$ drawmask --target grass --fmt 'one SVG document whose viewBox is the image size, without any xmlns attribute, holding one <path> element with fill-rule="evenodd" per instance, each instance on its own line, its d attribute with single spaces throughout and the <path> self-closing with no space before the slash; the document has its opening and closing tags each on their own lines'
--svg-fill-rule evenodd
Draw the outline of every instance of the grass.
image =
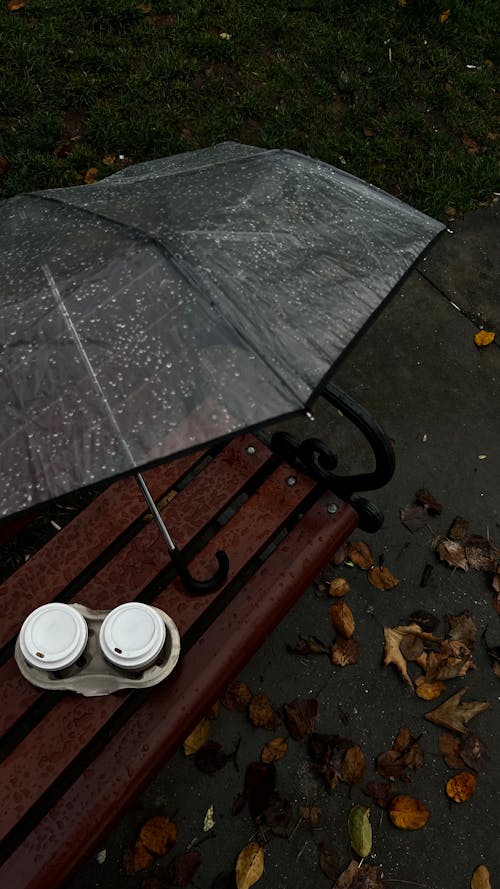
<svg viewBox="0 0 500 889">
<path fill-rule="evenodd" d="M 499 183 L 500 142 L 496 114 L 500 36 L 500 6 L 497 0 L 376 0 L 310 0 L 231 0 L 206 2 L 115 0 L 29 0 L 18 11 L 0 10 L 0 159 L 0 196 L 7 197 L 25 190 L 82 183 L 89 168 L 96 167 L 98 179 L 129 163 L 188 150 L 230 139 L 269 147 L 287 147 L 316 156 L 371 181 L 425 211 L 443 219 L 490 200 Z M 440 12 L 451 10 L 446 22 L 439 21 Z"/>
</svg>

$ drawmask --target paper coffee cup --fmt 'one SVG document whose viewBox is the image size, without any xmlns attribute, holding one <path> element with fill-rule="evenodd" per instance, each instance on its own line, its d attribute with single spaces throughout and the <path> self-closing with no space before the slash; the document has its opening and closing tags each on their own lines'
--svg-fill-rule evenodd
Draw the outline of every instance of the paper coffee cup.
<svg viewBox="0 0 500 889">
<path fill-rule="evenodd" d="M 65 670 L 77 661 L 85 649 L 88 638 L 88 628 L 85 619 L 75 608 L 64 603 L 49 603 L 34 610 L 26 619 L 21 628 L 19 641 L 22 654 L 28 664 L 47 671 Z"/>
<path fill-rule="evenodd" d="M 100 632 L 99 640 L 102 653 L 108 662 L 121 669 L 137 671 L 145 669 L 155 662 L 162 651 L 166 638 L 166 625 L 156 608 L 139 602 L 131 602 L 119 606 L 111 611 L 103 621 Z"/>
</svg>

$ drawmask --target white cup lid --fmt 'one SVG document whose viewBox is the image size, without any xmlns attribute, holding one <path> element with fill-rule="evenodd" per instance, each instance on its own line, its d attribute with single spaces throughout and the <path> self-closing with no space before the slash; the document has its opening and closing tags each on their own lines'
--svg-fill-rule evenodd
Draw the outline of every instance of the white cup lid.
<svg viewBox="0 0 500 889">
<path fill-rule="evenodd" d="M 64 603 L 49 603 L 34 610 L 25 620 L 20 631 L 20 647 L 25 660 L 31 665 L 47 670 L 60 670 L 70 666 L 80 657 L 86 647 L 88 636 L 88 626 L 82 615 L 73 607 Z"/>
<path fill-rule="evenodd" d="M 153 607 L 140 602 L 131 602 L 119 606 L 111 611 L 104 620 L 101 627 L 99 640 L 102 651 L 107 660 L 119 667 L 126 669 L 141 669 L 152 663 L 159 655 L 163 647 L 166 636 L 166 626 L 157 610 Z"/>
</svg>

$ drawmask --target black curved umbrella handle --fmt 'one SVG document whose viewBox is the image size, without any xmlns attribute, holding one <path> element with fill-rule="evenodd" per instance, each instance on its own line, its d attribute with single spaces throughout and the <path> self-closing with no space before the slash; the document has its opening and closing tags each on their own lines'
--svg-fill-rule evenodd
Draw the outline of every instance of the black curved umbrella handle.
<svg viewBox="0 0 500 889">
<path fill-rule="evenodd" d="M 198 580 L 192 576 L 186 564 L 182 554 L 176 547 L 169 550 L 169 554 L 179 576 L 183 582 L 188 592 L 194 595 L 204 595 L 214 590 L 226 580 L 229 570 L 229 560 L 225 551 L 220 550 L 215 553 L 218 564 L 218 568 L 212 577 L 205 580 Z"/>
</svg>

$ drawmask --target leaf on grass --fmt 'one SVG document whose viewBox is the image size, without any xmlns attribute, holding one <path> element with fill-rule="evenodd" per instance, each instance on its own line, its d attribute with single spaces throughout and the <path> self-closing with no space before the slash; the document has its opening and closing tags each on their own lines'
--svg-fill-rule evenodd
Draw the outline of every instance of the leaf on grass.
<svg viewBox="0 0 500 889">
<path fill-rule="evenodd" d="M 460 516 L 456 516 L 448 533 L 449 538 L 460 541 L 464 541 L 468 536 L 469 522 L 464 518 Z"/>
<path fill-rule="evenodd" d="M 461 744 L 460 739 L 447 732 L 441 734 L 439 738 L 439 749 L 443 756 L 445 762 L 448 767 L 454 769 L 463 769 L 465 764 L 460 755 L 460 748 Z"/>
<path fill-rule="evenodd" d="M 385 646 L 385 650 L 384 665 L 394 664 L 408 683 L 413 691 L 413 683 L 407 671 L 407 663 L 400 650 L 400 643 L 404 635 L 402 630 L 406 628 L 396 627 L 394 628 L 384 628 Z"/>
<path fill-rule="evenodd" d="M 417 695 L 424 700 L 432 700 L 438 697 L 446 690 L 446 686 L 444 682 L 440 680 L 430 681 L 426 680 L 425 676 L 419 676 L 415 681 L 415 690 Z"/>
<path fill-rule="evenodd" d="M 352 786 L 362 782 L 364 778 L 366 767 L 366 760 L 365 755 L 362 750 L 357 744 L 348 748 L 342 762 L 341 773 L 341 777 L 344 782 Z"/>
<path fill-rule="evenodd" d="M 136 840 L 126 851 L 124 857 L 124 868 L 127 876 L 131 876 L 149 867 L 154 860 L 154 856 L 148 851 L 142 842 Z"/>
<path fill-rule="evenodd" d="M 444 506 L 434 497 L 428 489 L 424 488 L 416 492 L 416 502 L 431 514 L 441 514 Z"/>
<path fill-rule="evenodd" d="M 417 799 L 410 796 L 402 795 L 397 795 L 392 800 L 388 809 L 389 815 L 393 824 L 400 829 L 407 830 L 415 830 L 423 828 L 428 820 L 430 813 L 427 807 Z"/>
<path fill-rule="evenodd" d="M 253 694 L 245 683 L 238 680 L 235 680 L 228 686 L 222 699 L 222 703 L 228 710 L 232 711 L 245 712 L 249 704 L 253 697 Z"/>
<path fill-rule="evenodd" d="M 314 699 L 302 699 L 298 698 L 284 706 L 284 712 L 286 725 L 291 736 L 296 740 L 301 740 L 308 736 L 313 731 L 314 723 L 318 715 L 318 701 Z"/>
<path fill-rule="evenodd" d="M 159 875 L 162 887 L 185 887 L 190 884 L 201 863 L 201 853 L 197 850 L 191 850 L 177 856 L 169 863 L 167 867 L 159 869 Z"/>
<path fill-rule="evenodd" d="M 350 541 L 347 545 L 347 556 L 356 566 L 364 570 L 369 570 L 374 564 L 374 559 L 370 547 L 362 541 Z"/>
<path fill-rule="evenodd" d="M 165 855 L 172 848 L 176 841 L 177 837 L 177 832 L 176 825 L 171 819 L 166 816 L 154 816 L 146 822 L 142 827 L 139 834 L 139 840 L 150 853 L 159 856 Z"/>
<path fill-rule="evenodd" d="M 394 782 L 371 782 L 362 790 L 366 795 L 371 797 L 378 806 L 382 808 L 387 808 L 392 799 L 396 794 Z"/>
<path fill-rule="evenodd" d="M 460 772 L 449 779 L 446 785 L 446 795 L 456 803 L 463 803 L 469 799 L 476 789 L 477 781 L 476 777 L 471 772 Z"/>
<path fill-rule="evenodd" d="M 254 726 L 274 730 L 280 725 L 281 720 L 278 714 L 274 709 L 271 703 L 264 692 L 260 692 L 252 698 L 248 707 L 248 712 L 250 720 Z"/>
<path fill-rule="evenodd" d="M 195 765 L 201 771 L 206 774 L 214 774 L 223 768 L 234 755 L 225 753 L 222 747 L 219 743 L 213 741 L 209 741 L 196 751 L 195 758 Z"/>
<path fill-rule="evenodd" d="M 466 725 L 469 721 L 480 713 L 490 708 L 490 704 L 486 702 L 462 702 L 462 699 L 469 689 L 465 687 L 449 698 L 434 710 L 424 714 L 426 719 L 441 727 L 463 734 L 466 733 Z"/>
<path fill-rule="evenodd" d="M 339 853 L 324 842 L 318 843 L 318 860 L 321 871 L 332 881 L 336 881 L 342 872 Z"/>
<path fill-rule="evenodd" d="M 366 138 L 371 138 L 375 136 L 376 135 L 375 131 L 367 127 L 363 127 L 363 133 Z"/>
<path fill-rule="evenodd" d="M 468 563 L 466 557 L 464 548 L 459 541 L 447 539 L 442 535 L 437 535 L 432 542 L 433 548 L 437 550 L 439 556 L 442 561 L 446 561 L 451 567 L 456 567 L 461 568 L 464 572 L 468 571 Z"/>
<path fill-rule="evenodd" d="M 490 875 L 488 870 L 486 866 L 480 865 L 474 872 L 471 881 L 471 889 L 492 889 L 490 879 Z"/>
<path fill-rule="evenodd" d="M 407 727 L 403 726 L 400 730 L 393 744 L 393 749 L 400 754 L 401 760 L 404 764 L 405 768 L 417 769 L 423 766 L 424 760 L 424 754 L 421 746 L 417 739 L 413 737 Z"/>
<path fill-rule="evenodd" d="M 285 739 L 281 737 L 276 737 L 268 742 L 264 747 L 261 754 L 261 761 L 267 763 L 282 759 L 285 755 L 288 749 L 288 745 Z"/>
<path fill-rule="evenodd" d="M 341 597 L 345 595 L 349 590 L 350 586 L 347 580 L 343 578 L 338 577 L 331 580 L 329 586 L 329 594 L 334 597 Z"/>
<path fill-rule="evenodd" d="M 242 849 L 238 857 L 236 865 L 236 875 L 237 889 L 249 889 L 261 878 L 264 868 L 264 850 L 257 842 L 251 842 Z"/>
<path fill-rule="evenodd" d="M 368 572 L 368 579 L 371 585 L 380 590 L 387 590 L 392 589 L 397 586 L 401 582 L 384 566 L 380 567 L 372 567 Z"/>
<path fill-rule="evenodd" d="M 192 756 L 202 747 L 207 743 L 210 732 L 210 722 L 208 718 L 203 718 L 197 725 L 183 743 L 183 749 L 186 756 Z"/>
<path fill-rule="evenodd" d="M 349 639 L 338 638 L 331 650 L 331 660 L 334 665 L 342 667 L 358 663 L 359 655 L 359 642 L 353 638 Z"/>
<path fill-rule="evenodd" d="M 403 525 L 413 533 L 427 526 L 428 522 L 428 516 L 427 512 L 422 506 L 415 504 L 409 504 L 400 510 L 400 518 Z"/>
<path fill-rule="evenodd" d="M 492 587 L 500 596 L 500 571 L 498 571 L 494 576 L 492 582 Z"/>
<path fill-rule="evenodd" d="M 295 646 L 287 644 L 287 650 L 291 653 L 297 654 L 303 656 L 307 656 L 311 654 L 329 654 L 329 649 L 317 636 L 309 636 L 307 637 L 299 636 L 299 640 Z"/>
<path fill-rule="evenodd" d="M 460 747 L 460 756 L 469 768 L 473 768 L 476 772 L 485 768 L 489 759 L 486 747 L 478 735 L 470 731 L 461 742 Z"/>
<path fill-rule="evenodd" d="M 244 790 L 243 796 L 248 803 L 251 817 L 255 820 L 270 804 L 271 799 L 275 789 L 276 781 L 276 768 L 273 762 L 269 763 L 258 762 L 249 763 L 245 773 Z"/>
<path fill-rule="evenodd" d="M 90 185 L 95 183 L 98 175 L 98 170 L 96 167 L 92 167 L 87 170 L 85 174 L 84 179 L 85 184 Z"/>
<path fill-rule="evenodd" d="M 348 832 L 351 845 L 353 849 L 361 858 L 365 858 L 370 854 L 372 846 L 372 829 L 369 819 L 370 809 L 361 805 L 356 805 L 350 811 L 348 818 Z"/>
<path fill-rule="evenodd" d="M 338 635 L 345 639 L 350 639 L 354 635 L 355 627 L 355 620 L 352 612 L 348 605 L 344 601 L 340 601 L 333 604 L 330 609 L 330 619 L 333 627 Z"/>
<path fill-rule="evenodd" d="M 474 335 L 474 343 L 479 347 L 486 347 L 494 341 L 495 337 L 495 332 L 491 331 L 481 330 Z M 470 146 L 464 141 L 469 137 L 464 137 L 463 143 L 471 153 L 478 153 L 479 147 L 474 140 L 469 140 Z"/>
<path fill-rule="evenodd" d="M 7 7 L 9 11 L 16 11 L 20 9 L 26 5 L 26 0 L 8 0 Z"/>
<path fill-rule="evenodd" d="M 441 23 L 445 23 L 448 19 L 451 13 L 451 9 L 450 9 L 443 11 L 439 16 L 439 22 Z"/>
</svg>

